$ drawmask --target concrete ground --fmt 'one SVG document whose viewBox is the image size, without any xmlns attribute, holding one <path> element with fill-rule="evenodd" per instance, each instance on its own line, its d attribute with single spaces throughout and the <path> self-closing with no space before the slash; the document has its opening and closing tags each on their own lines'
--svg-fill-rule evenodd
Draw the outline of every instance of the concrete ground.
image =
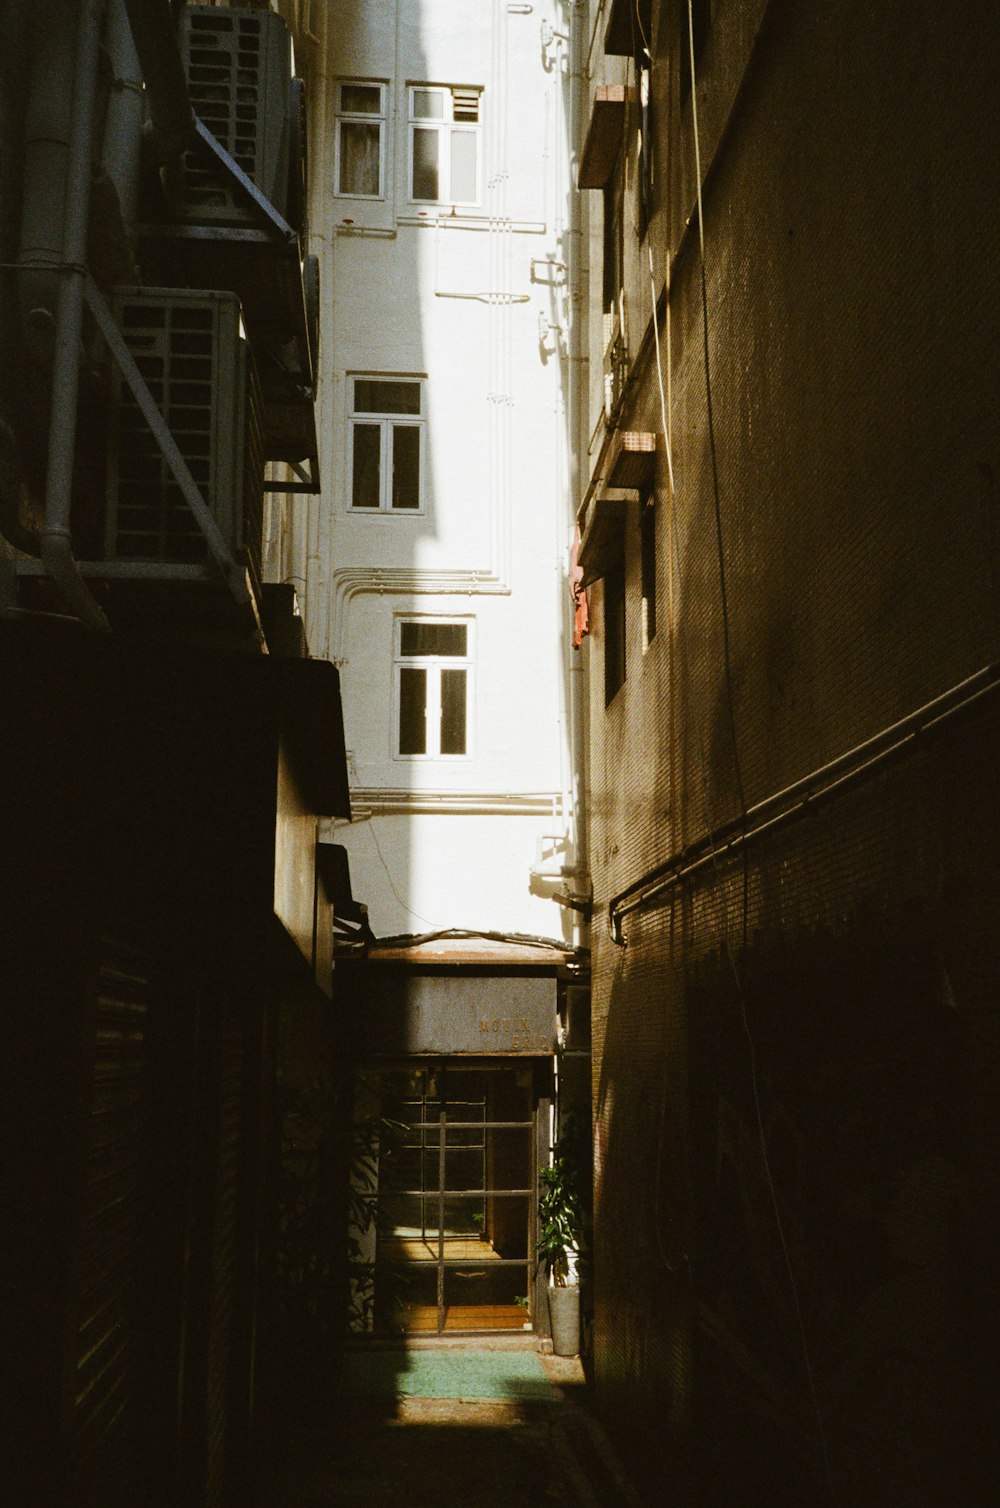
<svg viewBox="0 0 1000 1508">
<path fill-rule="evenodd" d="M 285 1434 L 279 1454 L 269 1464 L 258 1501 L 259 1508 L 325 1508 L 329 1505 L 354 1505 L 359 1508 L 436 1508 L 453 1503 L 488 1508 L 534 1508 L 544 1504 L 569 1508 L 628 1508 L 640 1504 L 586 1402 L 586 1385 L 579 1358 L 539 1357 L 549 1388 L 523 1402 L 499 1398 L 450 1398 L 409 1396 L 337 1399 L 327 1420 L 313 1420 Z"/>
</svg>

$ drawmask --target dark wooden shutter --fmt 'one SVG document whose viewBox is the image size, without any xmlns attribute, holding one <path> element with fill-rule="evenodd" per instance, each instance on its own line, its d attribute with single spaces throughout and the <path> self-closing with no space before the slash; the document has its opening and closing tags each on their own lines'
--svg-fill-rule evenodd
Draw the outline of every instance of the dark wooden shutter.
<svg viewBox="0 0 1000 1508">
<path fill-rule="evenodd" d="M 237 1430 L 236 1399 L 244 1293 L 241 1281 L 241 1189 L 244 1158 L 244 1062 L 242 1026 L 235 1007 L 229 1003 L 219 1020 L 216 1139 L 211 1254 L 211 1288 L 207 1358 L 207 1502 L 212 1508 L 224 1502 L 231 1466 L 230 1459 Z"/>
<path fill-rule="evenodd" d="M 134 1468 L 133 1442 L 137 1356 L 136 1313 L 141 1210 L 141 1156 L 147 1083 L 146 1058 L 149 979 L 148 961 L 141 951 L 116 940 L 102 939 L 96 993 L 86 1032 L 84 1090 L 73 1412 L 79 1502 L 109 1505 L 126 1501 Z"/>
</svg>

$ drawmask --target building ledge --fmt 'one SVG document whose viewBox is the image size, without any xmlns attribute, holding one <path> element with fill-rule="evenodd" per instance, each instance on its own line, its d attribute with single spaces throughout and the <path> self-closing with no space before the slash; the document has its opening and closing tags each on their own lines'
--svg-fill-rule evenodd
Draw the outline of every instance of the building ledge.
<svg viewBox="0 0 1000 1508">
<path fill-rule="evenodd" d="M 624 129 L 625 113 L 628 91 L 625 85 L 599 85 L 596 91 L 578 173 L 578 188 L 583 189 L 602 189 L 610 179 L 620 148 Z"/>
<path fill-rule="evenodd" d="M 642 49 L 652 51 L 651 26 L 651 0 L 612 0 L 604 36 L 604 51 L 606 55 L 619 56 L 633 56 Z"/>
</svg>

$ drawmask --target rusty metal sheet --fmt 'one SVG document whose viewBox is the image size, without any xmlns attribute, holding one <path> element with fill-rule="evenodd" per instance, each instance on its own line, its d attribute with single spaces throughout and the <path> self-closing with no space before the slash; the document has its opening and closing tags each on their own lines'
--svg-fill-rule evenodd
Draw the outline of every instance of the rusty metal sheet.
<svg viewBox="0 0 1000 1508">
<path fill-rule="evenodd" d="M 371 970 L 358 983 L 359 1024 L 362 1050 L 372 1056 L 451 1055 L 547 1056 L 555 1052 L 557 1025 L 557 981 L 543 976 L 415 974 L 404 970 Z"/>
</svg>

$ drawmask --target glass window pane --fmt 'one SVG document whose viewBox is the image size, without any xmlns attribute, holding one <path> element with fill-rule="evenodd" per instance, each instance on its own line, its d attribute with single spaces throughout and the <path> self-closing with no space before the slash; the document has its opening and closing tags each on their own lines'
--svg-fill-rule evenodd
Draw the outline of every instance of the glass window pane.
<svg viewBox="0 0 1000 1508">
<path fill-rule="evenodd" d="M 447 1308 L 474 1309 L 479 1307 L 515 1305 L 519 1298 L 523 1300 L 527 1294 L 527 1267 L 492 1266 L 487 1263 L 480 1267 L 446 1268 L 444 1279 L 444 1297 Z M 471 1313 L 467 1318 L 468 1328 L 475 1328 L 481 1317 Z M 454 1326 L 458 1328 L 458 1315 L 448 1314 Z M 527 1309 L 524 1308 L 523 1320 L 527 1319 Z"/>
<path fill-rule="evenodd" d="M 437 1271 L 433 1263 L 424 1268 L 416 1264 L 405 1265 L 391 1262 L 376 1267 L 374 1278 L 374 1327 L 377 1333 L 397 1333 L 404 1330 L 427 1330 L 433 1332 L 437 1327 Z"/>
<path fill-rule="evenodd" d="M 399 414 L 418 415 L 421 410 L 421 393 L 419 381 L 393 380 L 382 380 L 359 378 L 354 380 L 354 411 L 360 413 Z"/>
<path fill-rule="evenodd" d="M 380 114 L 381 90 L 379 85 L 357 84 L 342 84 L 341 89 L 341 111 L 352 113 Z"/>
<path fill-rule="evenodd" d="M 416 128 L 413 131 L 413 160 L 412 197 L 417 200 L 439 201 L 439 136 L 436 129 Z"/>
<path fill-rule="evenodd" d="M 478 1182 L 462 1186 L 452 1170 L 461 1166 L 467 1152 L 474 1150 L 486 1167 L 486 1186 L 496 1190 L 529 1188 L 531 1184 L 531 1129 L 527 1127 L 493 1128 L 488 1126 L 467 1131 L 449 1127 L 446 1134 L 446 1178 L 448 1187 L 479 1188 Z"/>
<path fill-rule="evenodd" d="M 352 507 L 357 508 L 380 508 L 380 465 L 381 427 L 376 424 L 355 424 L 353 431 Z"/>
<path fill-rule="evenodd" d="M 379 1255 L 399 1256 L 404 1254 L 398 1243 L 400 1239 L 421 1236 L 426 1213 L 425 1202 L 419 1194 L 405 1194 L 387 1191 L 380 1187 L 377 1219 Z"/>
<path fill-rule="evenodd" d="M 401 653 L 405 656 L 449 656 L 464 657 L 467 652 L 467 624 L 462 624 L 412 621 L 401 624 Z M 449 1079 L 449 1102 L 450 1098 L 450 1083 Z"/>
<path fill-rule="evenodd" d="M 457 202 L 474 202 L 477 197 L 477 133 L 466 131 L 452 131 L 451 136 L 451 185 L 450 200 Z"/>
<path fill-rule="evenodd" d="M 399 754 L 409 755 L 426 753 L 426 735 L 427 671 L 418 668 L 402 667 L 400 671 L 399 743 Z"/>
<path fill-rule="evenodd" d="M 446 669 L 441 671 L 441 733 L 440 750 L 442 754 L 460 755 L 466 753 L 466 670 Z"/>
<path fill-rule="evenodd" d="M 468 1190 L 486 1189 L 486 1177 L 485 1147 L 481 1146 L 451 1147 L 447 1148 L 445 1177 L 446 1187 L 450 1190 Z"/>
<path fill-rule="evenodd" d="M 420 430 L 417 425 L 392 425 L 392 509 L 417 509 L 420 505 Z"/>
<path fill-rule="evenodd" d="M 446 1090 L 449 1107 L 476 1106 L 480 1117 L 486 1100 L 487 1086 L 489 1075 L 487 1071 L 472 1069 L 449 1069 L 446 1079 Z M 454 1114 L 451 1118 L 476 1119 L 475 1115 L 460 1117 Z"/>
<path fill-rule="evenodd" d="M 342 121 L 340 137 L 340 172 L 338 190 L 341 194 L 377 197 L 380 193 L 380 125 L 361 122 Z"/>
<path fill-rule="evenodd" d="M 444 98 L 443 91 L 439 89 L 426 89 L 416 88 L 412 91 L 413 109 L 413 115 L 418 118 L 443 119 L 443 112 Z"/>
</svg>

